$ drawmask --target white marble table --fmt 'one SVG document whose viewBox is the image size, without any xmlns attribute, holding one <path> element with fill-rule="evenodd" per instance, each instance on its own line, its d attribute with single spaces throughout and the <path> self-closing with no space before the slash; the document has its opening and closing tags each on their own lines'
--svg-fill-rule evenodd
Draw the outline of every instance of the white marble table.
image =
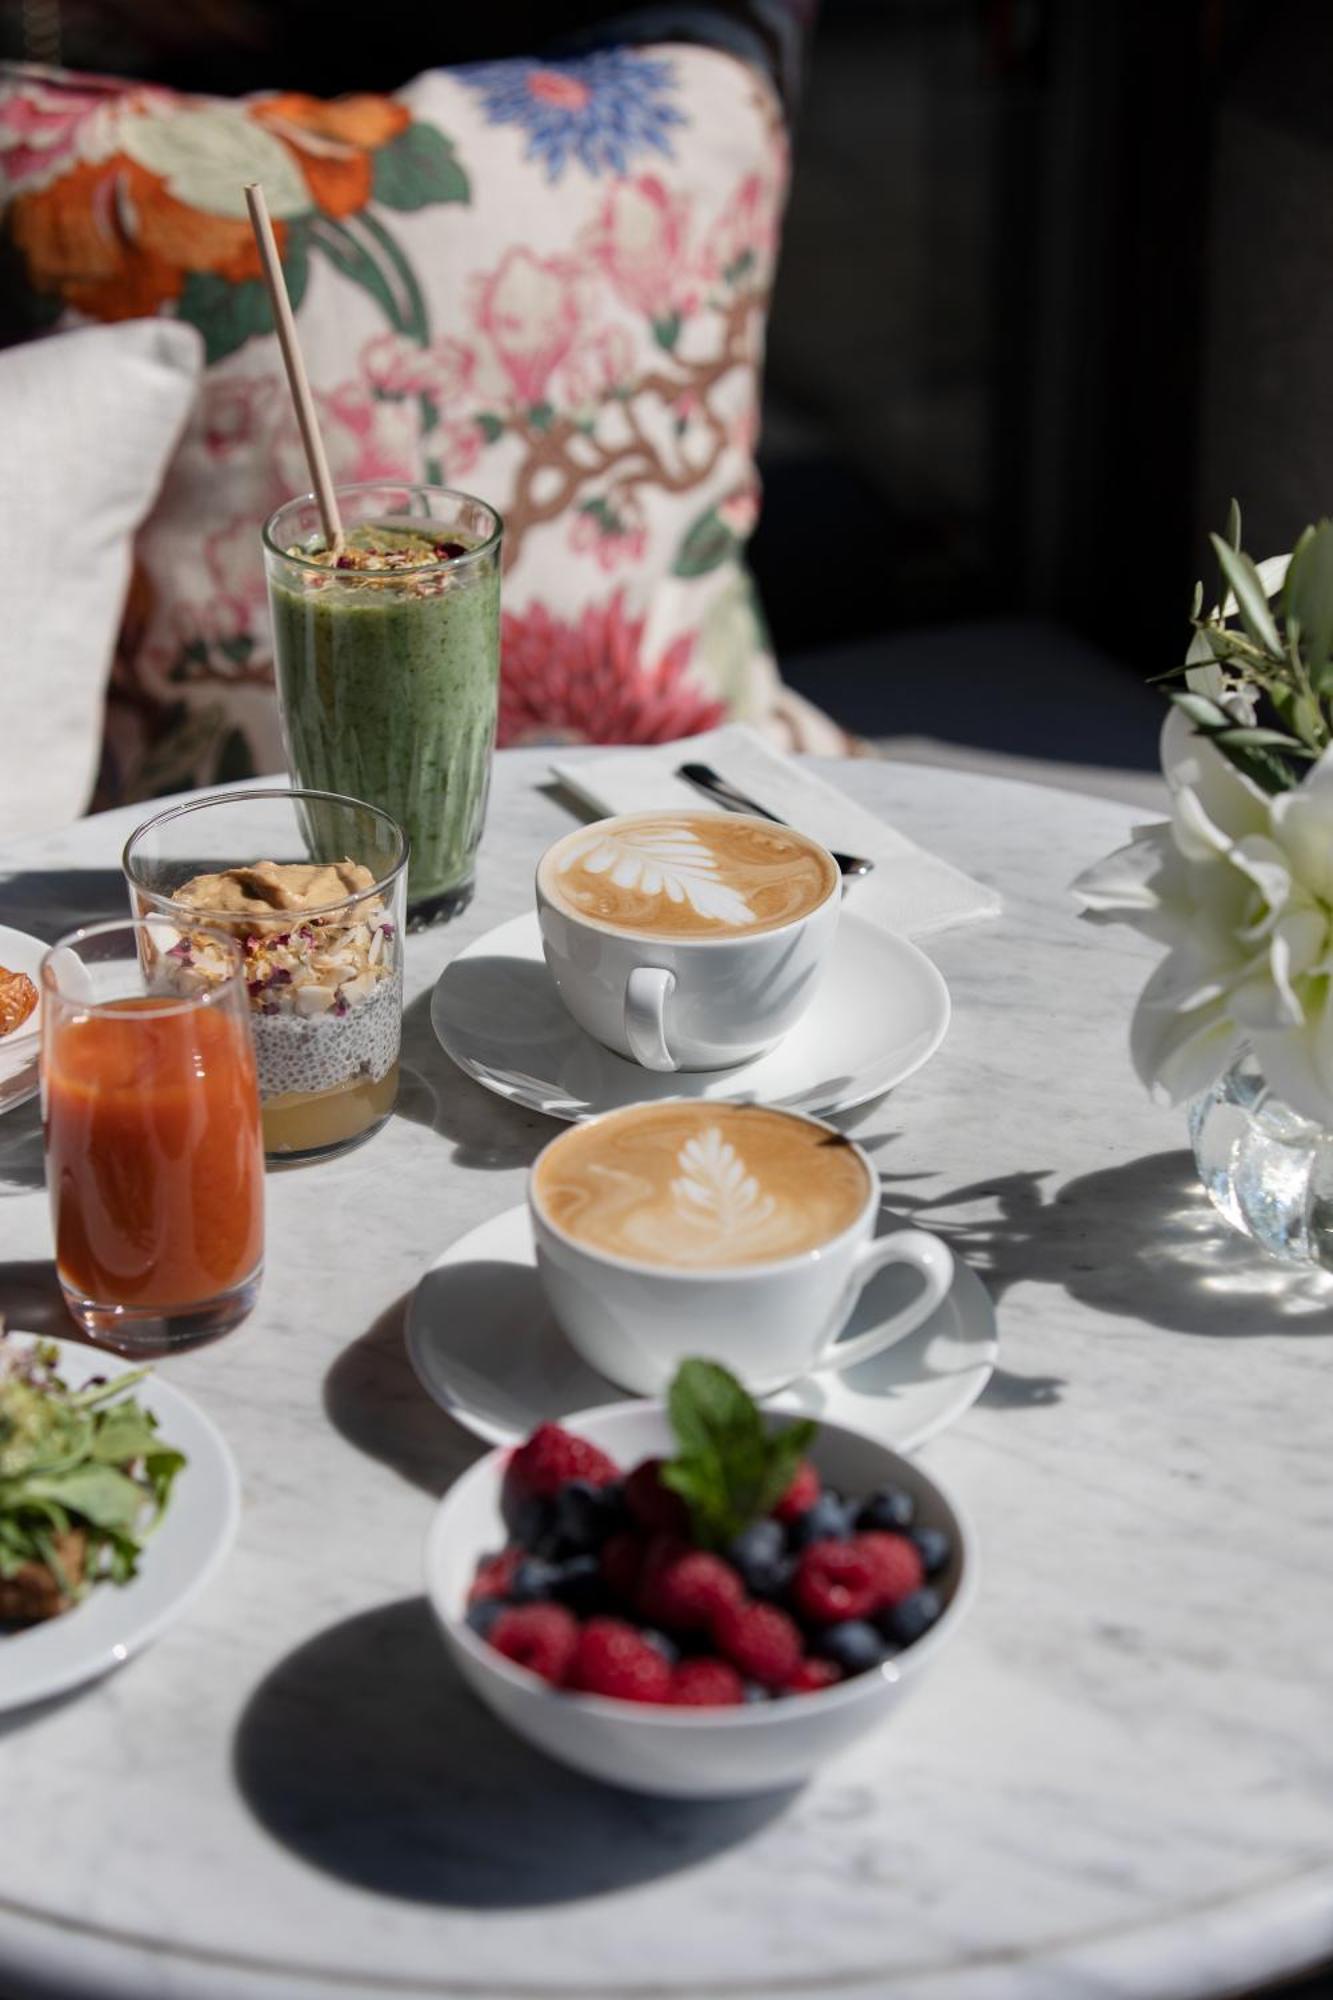
<svg viewBox="0 0 1333 2000">
<path fill-rule="evenodd" d="M 524 905 L 537 848 L 566 822 L 534 752 L 501 757 L 475 904 L 457 925 L 411 941 L 403 1112 L 373 1144 L 334 1164 L 270 1177 L 268 1274 L 254 1319 L 227 1341 L 168 1367 L 220 1419 L 240 1460 L 247 1504 L 235 1556 L 201 1604 L 151 1651 L 90 1692 L 2 1724 L 0 1755 L 0 1992 L 182 2000 L 310 2000 L 366 1995 L 646 2000 L 902 1995 L 974 2000 L 1226 1994 L 1333 1949 L 1332 1308 L 1225 1237 L 1192 1184 L 1181 1119 L 1145 1102 L 1124 1056 L 1126 1013 L 1145 964 L 1138 942 L 1079 926 L 1064 888 L 1073 872 L 1122 837 L 1135 815 L 1115 803 L 924 768 L 854 763 L 840 773 L 849 790 L 1006 894 L 1004 920 L 930 941 L 956 1000 L 952 1031 L 937 1059 L 890 1098 L 853 1117 L 900 1206 L 945 1232 L 1000 1301 L 1002 1366 L 983 1402 L 925 1454 L 970 1507 L 983 1542 L 983 1587 L 970 1623 L 899 1719 L 799 1795 L 703 1808 L 623 1797 L 568 1776 L 503 1735 L 452 1678 L 420 1597 L 420 1545 L 434 1502 L 475 1448 L 416 1388 L 402 1349 L 403 1306 L 419 1272 L 451 1237 L 520 1200 L 525 1166 L 552 1129 L 453 1073 L 429 1033 L 427 992 L 455 949 Z M 122 814 L 4 856 L 0 919 L 31 929 L 118 904 Z M 0 1305 L 22 1324 L 50 1311 L 49 1232 L 32 1107 L 0 1120 Z"/>
</svg>

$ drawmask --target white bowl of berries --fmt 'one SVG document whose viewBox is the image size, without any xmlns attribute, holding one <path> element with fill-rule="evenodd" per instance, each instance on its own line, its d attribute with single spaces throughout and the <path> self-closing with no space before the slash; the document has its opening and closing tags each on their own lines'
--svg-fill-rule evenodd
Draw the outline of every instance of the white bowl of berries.
<svg viewBox="0 0 1333 2000">
<path fill-rule="evenodd" d="M 688 1361 L 678 1373 L 667 1405 L 630 1401 L 539 1428 L 521 1448 L 490 1452 L 442 1499 L 426 1543 L 426 1590 L 452 1656 L 465 1681 L 502 1721 L 550 1756 L 601 1780 L 643 1792 L 698 1798 L 735 1796 L 792 1785 L 883 1721 L 957 1628 L 973 1589 L 977 1557 L 959 1508 L 913 1462 L 841 1426 L 783 1422 L 759 1412 L 737 1382 L 713 1363 Z"/>
</svg>

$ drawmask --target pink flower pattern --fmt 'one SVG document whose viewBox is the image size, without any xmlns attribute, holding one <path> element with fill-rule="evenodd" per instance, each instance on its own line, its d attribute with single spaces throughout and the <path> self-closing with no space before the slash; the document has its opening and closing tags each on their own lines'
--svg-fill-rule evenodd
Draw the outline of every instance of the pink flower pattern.
<svg viewBox="0 0 1333 2000">
<path fill-rule="evenodd" d="M 63 173 L 76 158 L 99 159 L 116 149 L 120 127 L 132 113 L 146 111 L 169 101 L 168 93 L 143 88 L 123 96 L 104 87 L 82 90 L 66 87 L 52 88 L 34 80 L 0 100 L 0 205 L 26 190 L 43 187 Z"/>
<path fill-rule="evenodd" d="M 508 250 L 493 274 L 481 281 L 476 290 L 476 317 L 479 330 L 489 339 L 519 406 L 534 407 L 542 403 L 553 374 L 570 353 L 582 321 L 576 269 L 566 259 L 538 257 L 524 247 Z"/>
<path fill-rule="evenodd" d="M 694 636 L 681 634 L 651 665 L 641 658 L 646 619 L 627 616 L 623 588 L 602 605 L 589 605 L 575 621 L 562 620 L 536 602 L 523 614 L 505 613 L 502 618 L 499 742 L 503 746 L 549 740 L 640 743 L 666 742 L 713 727 L 724 717 L 724 705 L 705 694 L 687 675 Z"/>
<path fill-rule="evenodd" d="M 612 184 L 590 236 L 590 253 L 626 305 L 654 321 L 664 321 L 674 314 L 692 311 L 695 303 L 689 288 L 689 234 L 691 205 L 687 196 L 674 197 L 656 175 L 644 175 Z"/>
</svg>

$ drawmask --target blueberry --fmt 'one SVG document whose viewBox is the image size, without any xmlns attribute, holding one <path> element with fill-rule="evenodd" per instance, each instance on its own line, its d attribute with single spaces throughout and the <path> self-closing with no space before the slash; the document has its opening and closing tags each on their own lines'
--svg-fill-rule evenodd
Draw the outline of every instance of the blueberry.
<svg viewBox="0 0 1333 2000">
<path fill-rule="evenodd" d="M 945 1531 L 937 1527 L 922 1525 L 912 1530 L 910 1538 L 919 1553 L 926 1576 L 933 1577 L 948 1564 L 952 1551 L 950 1538 Z"/>
<path fill-rule="evenodd" d="M 766 1702 L 772 1698 L 769 1689 L 759 1682 L 751 1680 L 743 1682 L 742 1697 L 744 1704 L 752 1704 Z"/>
<path fill-rule="evenodd" d="M 852 1507 L 831 1489 L 825 1489 L 809 1510 L 797 1518 L 790 1531 L 790 1547 L 798 1552 L 816 1541 L 848 1538 L 851 1532 Z"/>
<path fill-rule="evenodd" d="M 537 1496 L 528 1495 L 513 1499 L 506 1495 L 504 1507 L 504 1516 L 512 1538 L 530 1550 L 540 1549 L 550 1534 L 553 1511 L 551 1503 Z"/>
<path fill-rule="evenodd" d="M 501 1612 L 505 1608 L 502 1600 L 495 1598 L 485 1598 L 477 1601 L 467 1608 L 465 1620 L 466 1624 L 482 1638 L 486 1638 Z"/>
<path fill-rule="evenodd" d="M 562 1551 L 571 1554 L 587 1552 L 597 1548 L 620 1526 L 623 1514 L 623 1490 L 618 1484 L 598 1488 L 587 1480 L 574 1480 L 563 1487 L 555 1498 L 551 1530 Z"/>
<path fill-rule="evenodd" d="M 667 1635 L 655 1629 L 649 1628 L 640 1628 L 640 1637 L 666 1660 L 669 1665 L 674 1665 L 680 1657 L 679 1649 Z"/>
<path fill-rule="evenodd" d="M 565 1558 L 552 1566 L 550 1594 L 581 1616 L 589 1616 L 601 1609 L 605 1598 L 605 1590 L 601 1576 L 599 1558 L 594 1553 L 584 1553 Z"/>
<path fill-rule="evenodd" d="M 902 1488 L 892 1485 L 885 1485 L 867 1497 L 857 1513 L 857 1525 L 860 1530 L 903 1533 L 911 1526 L 914 1517 L 915 1507 L 912 1495 Z"/>
<path fill-rule="evenodd" d="M 553 1595 L 559 1576 L 557 1566 L 539 1556 L 529 1556 L 517 1565 L 509 1587 L 509 1597 L 513 1603 L 532 1603 L 542 1601 Z"/>
<path fill-rule="evenodd" d="M 877 1666 L 886 1656 L 887 1649 L 884 1640 L 874 1626 L 862 1620 L 846 1620 L 824 1629 L 812 1642 L 818 1652 L 831 1660 L 849 1674 L 859 1674 Z"/>
<path fill-rule="evenodd" d="M 912 1593 L 888 1610 L 880 1613 L 877 1622 L 885 1637 L 899 1646 L 909 1646 L 921 1637 L 939 1618 L 943 1606 L 938 1593 L 927 1586 Z"/>
<path fill-rule="evenodd" d="M 749 1592 L 756 1597 L 775 1597 L 783 1591 L 790 1576 L 792 1565 L 786 1553 L 786 1536 L 782 1523 L 772 1519 L 763 1519 L 753 1523 L 734 1538 L 725 1552 L 728 1559 L 739 1572 Z"/>
</svg>

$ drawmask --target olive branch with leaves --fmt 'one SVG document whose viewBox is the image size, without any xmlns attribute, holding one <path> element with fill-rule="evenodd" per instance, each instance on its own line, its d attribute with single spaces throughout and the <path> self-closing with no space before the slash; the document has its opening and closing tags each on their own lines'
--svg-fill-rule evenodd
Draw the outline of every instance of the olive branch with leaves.
<svg viewBox="0 0 1333 2000">
<path fill-rule="evenodd" d="M 1241 511 L 1233 499 L 1225 536 L 1209 536 L 1221 570 L 1222 588 L 1218 604 L 1204 613 L 1204 585 L 1197 583 L 1190 613 L 1194 636 L 1183 664 L 1157 679 L 1165 683 L 1184 677 L 1186 686 L 1169 690 L 1169 698 L 1234 767 L 1270 795 L 1296 787 L 1333 741 L 1333 520 L 1307 526 L 1289 555 L 1256 564 L 1241 548 Z"/>
</svg>

